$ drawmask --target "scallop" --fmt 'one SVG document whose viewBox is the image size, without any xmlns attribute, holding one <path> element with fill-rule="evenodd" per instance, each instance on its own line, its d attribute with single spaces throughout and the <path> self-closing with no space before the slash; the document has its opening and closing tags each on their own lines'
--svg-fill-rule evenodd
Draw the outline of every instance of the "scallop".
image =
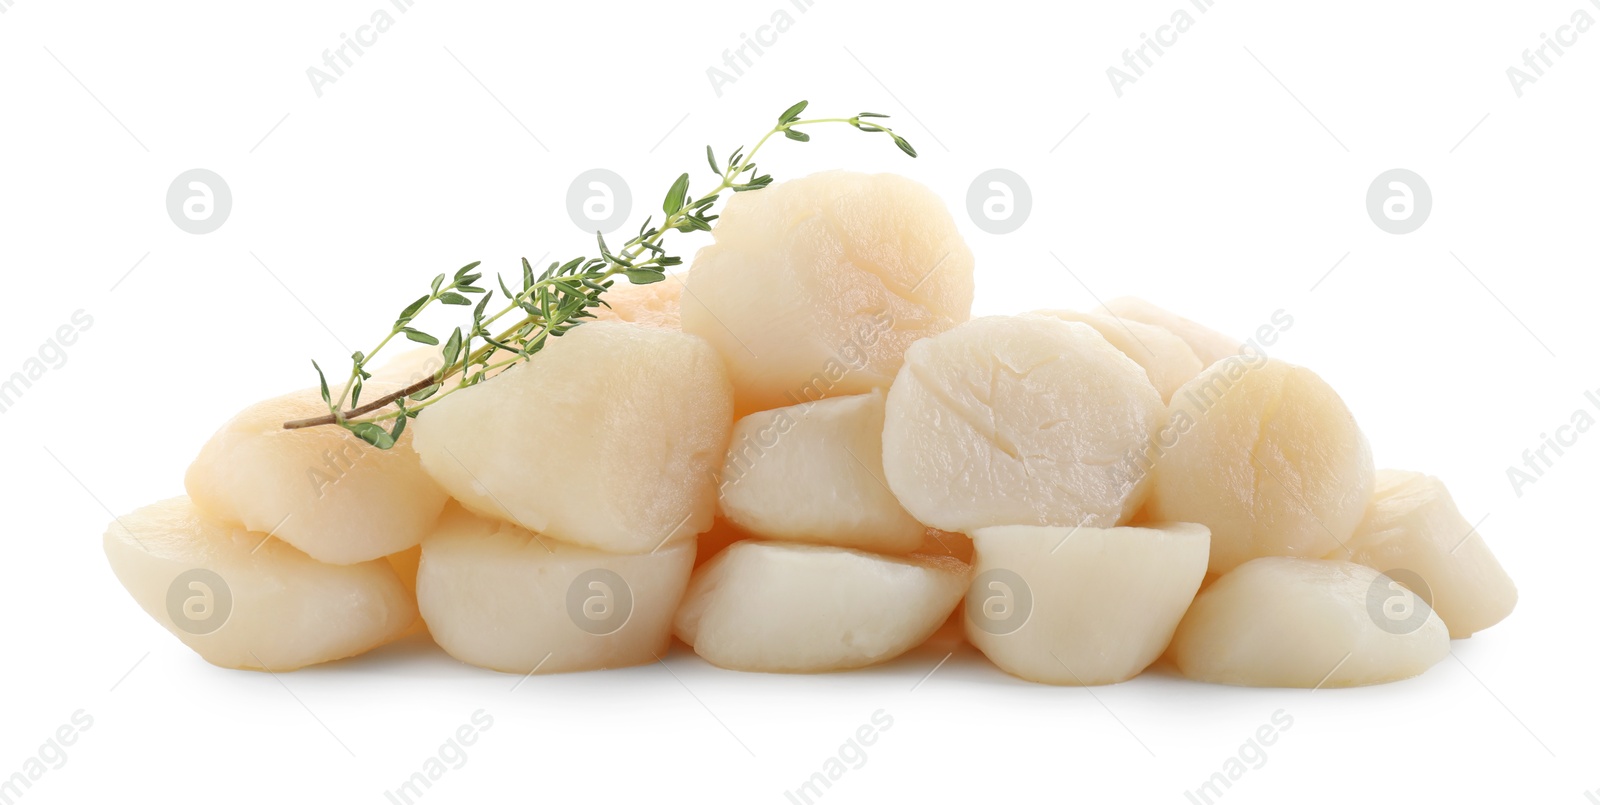
<svg viewBox="0 0 1600 805">
<path fill-rule="evenodd" d="M 424 469 L 468 509 L 565 542 L 620 553 L 650 552 L 670 540 L 690 540 L 711 527 L 716 508 L 717 473 L 725 456 L 732 423 L 732 392 L 719 357 L 702 339 L 683 333 L 625 323 L 596 321 L 582 324 L 499 376 L 452 394 L 427 409 L 412 429 Z"/>
<path fill-rule="evenodd" d="M 184 484 L 195 505 L 213 517 L 280 538 L 318 560 L 335 564 L 353 564 L 380 558 L 415 546 L 437 518 L 448 496 L 423 470 L 408 429 L 391 449 L 378 450 L 342 428 L 331 426 L 285 430 L 284 422 L 328 413 L 317 389 L 308 389 L 255 404 L 235 416 L 213 435 L 188 469 Z M 401 388 L 390 384 L 368 381 L 363 399 L 373 399 Z"/>
<path fill-rule="evenodd" d="M 1028 680 L 1059 685 L 1095 685 L 1117 683 L 1136 676 L 1162 655 L 1198 590 L 1206 571 L 1210 531 L 1199 524 L 1175 523 L 1143 527 L 1081 528 L 1030 526 L 1001 526 L 975 530 L 976 575 L 965 604 L 967 639 L 1002 670 Z"/>
<path fill-rule="evenodd" d="M 695 256 L 681 300 L 682 328 L 709 341 L 728 364 L 741 414 L 834 396 L 857 394 L 889 385 L 912 342 L 947 330 L 969 317 L 973 294 L 973 259 L 942 200 L 931 190 L 907 178 L 892 175 L 826 172 L 731 196 L 712 234 L 716 241 Z"/>
<path fill-rule="evenodd" d="M 721 477 L 721 509 L 727 519 L 751 535 L 764 538 L 837 545 L 887 553 L 909 553 L 923 542 L 926 528 L 903 509 L 883 479 L 882 440 L 885 395 L 881 390 L 866 394 L 839 397 L 751 414 L 737 421 Z"/>
<path fill-rule="evenodd" d="M 1311 688 L 1359 686 L 1400 680 L 1421 674 L 1449 653 L 1449 630 L 1424 600 L 1374 569 L 1349 562 L 1288 557 L 1265 557 L 1245 563 L 1211 584 L 1196 598 L 1173 639 L 1169 654 L 1182 674 L 1196 680 L 1242 686 Z"/>
<path fill-rule="evenodd" d="M 208 662 L 227 668 L 283 671 L 357 655 L 406 634 L 418 617 L 415 601 L 389 562 L 383 559 L 343 565 L 321 563 L 278 538 L 225 523 L 200 511 L 186 496 L 157 502 L 116 519 L 106 530 L 102 543 L 112 570 L 131 596 L 149 615 Z"/>
<path fill-rule="evenodd" d="M 452 505 L 440 519 L 437 529 L 424 539 L 416 589 L 421 613 L 435 641 L 450 655 L 466 663 L 508 673 L 551 673 L 632 666 L 651 662 L 665 653 L 671 640 L 673 616 L 688 583 L 695 556 L 695 541 L 674 541 L 651 553 L 615 554 L 567 544 L 508 523 L 481 517 Z"/>
<path fill-rule="evenodd" d="M 883 467 L 889 487 L 911 515 L 928 526 L 962 533 L 994 525 L 1049 525 L 1111 527 L 1127 521 L 1145 500 L 1150 483 L 1142 462 L 1145 449 L 1166 421 L 1166 409 L 1142 368 L 1112 346 L 1090 326 L 1042 316 L 980 318 L 912 346 L 886 400 Z"/>
<path fill-rule="evenodd" d="M 1430 600 L 1431 606 L 1449 627 L 1451 638 L 1463 638 L 1496 624 L 1510 614 L 1518 600 L 1516 587 L 1475 527 L 1463 517 L 1448 490 L 1438 478 L 1411 471 L 1383 470 L 1376 473 L 1375 493 L 1354 535 L 1328 558 L 1348 559 L 1384 572 Z"/>
<path fill-rule="evenodd" d="M 950 615 L 966 590 L 971 566 L 951 558 L 920 555 L 892 557 L 843 548 L 783 542 L 747 540 L 733 544 L 696 571 L 675 621 L 675 634 L 711 664 L 734 670 L 797 673 L 833 671 L 862 667 L 889 660 L 926 641 Z"/>
<path fill-rule="evenodd" d="M 1210 570 L 1221 574 L 1249 560 L 1265 556 L 1323 557 L 1348 542 L 1372 495 L 1375 469 L 1368 443 L 1342 399 L 1317 374 L 1278 359 L 1235 357 L 1213 364 L 1173 395 L 1170 422 L 1151 447 L 1155 486 L 1150 499 L 1150 516 L 1161 521 L 1202 523 L 1212 530 Z"/>
</svg>

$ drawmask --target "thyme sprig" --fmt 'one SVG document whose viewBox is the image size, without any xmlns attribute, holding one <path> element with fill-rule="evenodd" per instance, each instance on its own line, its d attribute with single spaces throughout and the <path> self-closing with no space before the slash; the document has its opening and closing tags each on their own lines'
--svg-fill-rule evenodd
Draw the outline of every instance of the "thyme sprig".
<svg viewBox="0 0 1600 805">
<path fill-rule="evenodd" d="M 448 395 L 484 381 L 494 372 L 536 354 L 550 341 L 590 318 L 619 274 L 635 285 L 664 281 L 667 269 L 682 264 L 682 257 L 670 254 L 661 243 L 668 232 L 710 231 L 718 216 L 710 212 L 725 191 L 748 192 L 771 185 L 773 177 L 759 172 L 753 157 L 775 134 L 800 143 L 811 139 L 802 127 L 842 123 L 867 133 L 884 133 L 903 153 L 916 158 L 914 147 L 882 122 L 888 116 L 867 111 L 852 117 L 800 119 L 808 103 L 802 100 L 782 112 L 777 123 L 747 151 L 737 147 L 721 165 L 710 145 L 706 149 L 707 163 L 720 182 L 698 198 L 690 195 L 690 174 L 682 173 L 665 194 L 660 224 L 650 215 L 632 238 L 614 251 L 597 231 L 598 256 L 581 256 L 536 272 L 525 257 L 521 262 L 520 290 L 498 277 L 504 305 L 492 314 L 487 310 L 496 293 L 475 284 L 482 279 L 478 261 L 433 279 L 430 292 L 405 307 L 386 336 L 370 351 L 352 353 L 350 374 L 336 396 L 332 392 L 322 368 L 313 361 L 327 415 L 283 423 L 286 430 L 336 424 L 380 450 L 394 446 L 410 420 Z M 441 346 L 440 338 L 413 325 L 417 318 L 435 304 L 473 308 L 470 325 L 454 328 L 441 344 L 442 368 L 403 389 L 362 403 L 363 384 L 373 376 L 366 367 L 396 337 L 431 346 Z"/>
</svg>

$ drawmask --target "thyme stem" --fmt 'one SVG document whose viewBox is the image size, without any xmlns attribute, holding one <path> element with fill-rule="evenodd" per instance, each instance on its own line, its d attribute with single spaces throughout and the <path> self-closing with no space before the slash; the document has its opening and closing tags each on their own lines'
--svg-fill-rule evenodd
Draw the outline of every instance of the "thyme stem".
<svg viewBox="0 0 1600 805">
<path fill-rule="evenodd" d="M 788 108 L 748 152 L 735 148 L 725 167 L 719 168 L 713 150 L 707 146 L 707 161 L 721 181 L 706 194 L 689 196 L 689 173 L 682 174 L 668 191 L 662 206 L 664 217 L 656 228 L 647 220 L 636 235 L 614 254 L 597 231 L 599 257 L 581 257 L 563 264 L 553 263 L 537 277 L 525 258 L 522 263 L 522 290 L 515 292 L 500 278 L 506 305 L 487 317 L 484 311 L 495 293 L 474 284 L 481 277 L 474 262 L 458 270 L 449 282 L 443 273 L 434 279 L 431 292 L 406 307 L 387 334 L 369 353 L 353 353 L 351 373 L 335 399 L 321 370 L 317 367 L 322 396 L 329 414 L 284 422 L 285 430 L 338 424 L 381 450 L 393 445 L 405 428 L 405 422 L 447 395 L 486 380 L 490 373 L 532 356 L 553 339 L 594 316 L 592 308 L 606 303 L 600 298 L 620 274 L 636 285 L 665 280 L 666 270 L 683 262 L 660 246 L 667 232 L 711 231 L 716 216 L 708 213 L 724 191 L 745 192 L 767 187 L 773 180 L 757 171 L 754 156 L 776 134 L 804 143 L 811 138 L 800 127 L 843 123 L 865 132 L 886 134 L 906 155 L 918 155 L 908 142 L 880 122 L 887 116 L 865 112 L 853 117 L 799 119 L 807 103 L 802 101 Z M 428 377 L 362 404 L 360 398 L 364 381 L 371 378 L 366 364 L 399 334 L 423 344 L 440 345 L 440 339 L 411 326 L 412 321 L 435 302 L 451 305 L 472 305 L 470 295 L 483 294 L 473 311 L 471 327 L 454 329 L 442 348 L 444 365 Z M 525 313 L 517 322 L 492 334 L 489 328 L 516 309 Z M 515 357 L 491 363 L 492 355 L 505 351 Z M 446 389 L 446 381 L 459 374 L 462 380 Z M 376 424 L 394 420 L 390 431 Z M 374 414 L 392 405 L 396 410 Z"/>
</svg>

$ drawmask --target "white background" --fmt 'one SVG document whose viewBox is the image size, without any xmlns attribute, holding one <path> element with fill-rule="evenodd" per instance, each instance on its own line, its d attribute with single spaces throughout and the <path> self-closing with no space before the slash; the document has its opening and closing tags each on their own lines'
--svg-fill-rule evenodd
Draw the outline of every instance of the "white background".
<svg viewBox="0 0 1600 805">
<path fill-rule="evenodd" d="M 669 801 L 779 803 L 880 708 L 894 725 L 820 801 L 1180 802 L 1280 708 L 1294 725 L 1221 801 L 1579 802 L 1600 784 L 1593 570 L 1600 557 L 1593 512 L 1600 433 L 1585 434 L 1538 482 L 1515 493 L 1505 471 L 1600 389 L 1595 353 L 1598 29 L 1585 34 L 1518 98 L 1507 69 L 1589 0 L 1482 4 L 1220 0 L 1203 15 L 1183 0 L 1088 4 L 886 4 L 819 0 L 803 14 L 784 0 L 759 2 L 492 4 L 420 0 L 319 98 L 305 72 L 389 0 L 259 3 L 0 1 L 0 260 L 6 282 L 0 376 L 16 370 L 79 308 L 94 318 L 68 356 L 0 417 L 1 486 L 12 531 L 1 565 L 0 776 L 10 776 L 79 708 L 95 721 L 23 801 L 381 802 L 479 708 L 495 723 L 423 801 Z M 1273 354 L 1314 368 L 1343 394 L 1372 441 L 1379 463 L 1440 474 L 1521 587 L 1518 611 L 1414 681 L 1361 690 L 1249 690 L 1193 684 L 1159 669 L 1126 685 L 1087 690 L 1030 685 L 1001 674 L 971 650 L 927 649 L 867 672 L 807 677 L 744 675 L 711 669 L 680 645 L 662 666 L 528 680 L 464 667 L 426 644 L 399 644 L 352 661 L 276 677 L 209 667 L 143 614 L 109 573 L 99 542 L 109 516 L 181 492 L 182 471 L 211 430 L 247 403 L 313 382 L 308 358 L 332 362 L 371 343 L 433 274 L 475 260 L 509 272 L 518 257 L 577 256 L 592 245 L 565 212 L 566 185 L 582 170 L 604 166 L 632 184 L 636 223 L 684 169 L 704 183 L 703 145 L 746 143 L 801 97 L 819 114 L 884 111 L 923 154 L 915 161 L 850 129 L 820 130 L 811 144 L 775 143 L 761 164 L 781 179 L 831 167 L 905 172 L 945 196 L 977 258 L 978 313 L 1093 307 L 1097 299 L 1136 293 L 1242 337 L 1281 307 L 1295 318 Z M 1379 172 L 1400 166 L 1420 173 L 1433 189 L 1432 217 L 1408 236 L 1380 232 L 1365 212 L 1365 190 Z M 233 190 L 232 216 L 213 234 L 189 235 L 168 219 L 164 194 L 182 170 L 216 170 Z M 985 234 L 965 212 L 972 178 L 995 166 L 1017 171 L 1032 189 L 1032 213 L 1014 234 Z M 1119 99 L 1105 71 L 1182 6 L 1196 21 Z M 795 21 L 719 98 L 705 72 L 782 7 Z"/>
</svg>

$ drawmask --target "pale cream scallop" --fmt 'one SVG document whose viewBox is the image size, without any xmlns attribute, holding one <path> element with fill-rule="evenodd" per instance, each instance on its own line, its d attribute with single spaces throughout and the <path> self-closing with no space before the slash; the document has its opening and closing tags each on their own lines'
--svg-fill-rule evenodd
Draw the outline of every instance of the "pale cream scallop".
<svg viewBox="0 0 1600 805">
<path fill-rule="evenodd" d="M 386 559 L 343 565 L 322 564 L 277 538 L 223 523 L 200 512 L 186 497 L 164 500 L 122 516 L 109 525 L 102 543 L 112 570 L 137 603 L 152 617 L 209 663 L 229 668 L 282 671 L 353 656 L 404 635 L 418 619 L 415 601 Z"/>
<path fill-rule="evenodd" d="M 1222 574 L 1251 559 L 1264 556 L 1323 557 L 1350 539 L 1373 491 L 1374 465 L 1368 443 L 1344 402 L 1312 371 L 1275 359 L 1235 357 L 1213 364 L 1173 395 L 1170 423 L 1151 448 L 1155 481 L 1148 512 L 1154 520 L 1203 523 L 1212 529 L 1211 571 Z"/>
<path fill-rule="evenodd" d="M 418 417 L 412 429 L 424 468 L 466 508 L 569 543 L 617 552 L 649 552 L 671 539 L 689 540 L 711 527 L 716 508 L 716 472 L 723 462 L 732 425 L 732 393 L 720 359 L 701 339 L 683 333 L 625 323 L 596 321 L 582 324 L 502 375 L 444 398 Z"/>
<path fill-rule="evenodd" d="M 969 317 L 974 288 L 973 259 L 943 201 L 926 187 L 901 176 L 834 171 L 822 173 L 731 196 L 713 231 L 714 243 L 696 254 L 681 301 L 682 328 L 709 341 L 728 363 L 740 414 L 833 396 L 862 393 L 889 384 L 911 342 L 949 329 Z"/>
<path fill-rule="evenodd" d="M 1162 327 L 1187 342 L 1204 367 L 1231 356 L 1238 355 L 1243 348 L 1242 342 L 1178 315 L 1142 299 L 1134 297 L 1120 297 L 1104 304 L 1096 313 L 1104 313 L 1126 320 Z"/>
<path fill-rule="evenodd" d="M 919 555 L 891 557 L 842 548 L 783 542 L 749 540 L 735 543 L 696 571 L 675 621 L 675 634 L 711 664 L 735 670 L 798 673 L 834 671 L 862 667 L 887 661 L 924 642 L 949 616 L 965 592 L 972 566 L 950 558 Z"/>
<path fill-rule="evenodd" d="M 1244 686 L 1312 688 L 1358 686 L 1400 680 L 1421 674 L 1449 653 L 1449 629 L 1423 600 L 1372 568 L 1348 562 L 1286 557 L 1268 557 L 1250 561 L 1218 579 L 1197 596 L 1174 637 L 1169 654 L 1183 675 L 1202 681 Z"/>
<path fill-rule="evenodd" d="M 721 511 L 733 523 L 755 537 L 841 546 L 886 553 L 908 553 L 923 543 L 926 528 L 902 508 L 884 481 L 882 467 L 883 391 L 833 398 L 751 414 L 737 421 L 721 473 Z"/>
<path fill-rule="evenodd" d="M 1036 313 L 1072 322 L 1084 323 L 1093 327 L 1115 347 L 1141 366 L 1162 397 L 1163 402 L 1167 402 L 1178 388 L 1198 374 L 1204 367 L 1186 341 L 1164 328 L 1129 319 L 1120 319 L 1112 315 L 1087 314 L 1070 311 L 1043 310 Z"/>
<path fill-rule="evenodd" d="M 1328 558 L 1347 559 L 1389 574 L 1405 585 L 1414 583 L 1412 574 L 1421 579 L 1425 588 L 1412 590 L 1429 596 L 1433 608 L 1446 623 L 1453 638 L 1463 638 L 1497 623 L 1511 613 L 1519 598 L 1515 586 L 1474 526 L 1463 517 L 1443 483 L 1435 477 L 1402 470 L 1377 471 L 1374 495 L 1354 535 Z"/>
<path fill-rule="evenodd" d="M 570 545 L 508 523 L 477 516 L 453 504 L 441 518 L 437 529 L 423 540 L 417 601 L 433 639 L 450 655 L 470 664 L 510 673 L 554 673 L 648 664 L 665 653 L 671 640 L 673 615 L 688 583 L 696 552 L 694 540 L 672 541 L 653 553 L 616 554 Z"/>
<path fill-rule="evenodd" d="M 906 510 L 919 521 L 942 530 L 964 532 L 992 525 L 1079 525 L 1109 527 L 1126 522 L 1146 499 L 1150 478 L 1142 463 L 1146 447 L 1166 421 L 1166 410 L 1144 371 L 1089 326 L 1044 316 L 978 318 L 913 346 L 887 397 L 883 442 L 885 479 Z"/>
<path fill-rule="evenodd" d="M 278 537 L 318 560 L 339 565 L 378 559 L 416 545 L 445 505 L 446 494 L 423 470 L 408 429 L 391 449 L 379 451 L 342 428 L 330 426 L 288 430 L 281 427 L 286 421 L 328 414 L 327 407 L 314 388 L 251 405 L 220 428 L 203 447 L 186 474 L 185 487 L 196 506 L 214 517 Z M 397 385 L 368 381 L 362 400 L 371 400 L 400 389 Z"/>
<path fill-rule="evenodd" d="M 625 322 L 671 330 L 680 330 L 680 303 L 685 281 L 684 274 L 674 274 L 659 282 L 637 285 L 622 280 L 601 295 L 604 304 L 591 308 L 596 320 Z"/>
<path fill-rule="evenodd" d="M 1209 530 L 1198 524 L 1174 523 L 1110 529 L 1027 526 L 1002 526 L 975 530 L 973 537 L 976 554 L 975 579 L 965 604 L 967 639 L 1001 669 L 1028 680 L 1061 685 L 1108 685 L 1133 678 L 1162 655 L 1200 586 L 1207 566 Z"/>
</svg>

